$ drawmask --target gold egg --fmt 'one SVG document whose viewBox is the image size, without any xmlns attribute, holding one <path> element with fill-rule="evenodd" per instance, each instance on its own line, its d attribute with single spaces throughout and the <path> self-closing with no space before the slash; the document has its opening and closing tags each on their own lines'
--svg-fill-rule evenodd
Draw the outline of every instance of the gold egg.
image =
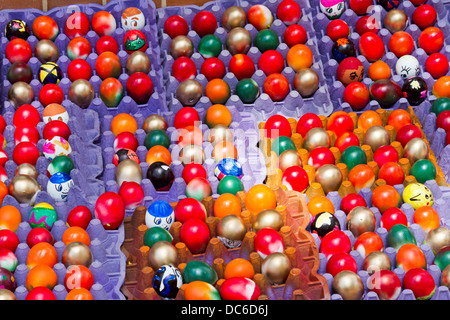
<svg viewBox="0 0 450 320">
<path fill-rule="evenodd" d="M 346 221 L 346 226 L 347 230 L 351 231 L 355 238 L 359 237 L 362 234 L 366 232 L 371 232 L 375 231 L 376 227 L 376 219 L 374 214 L 368 207 L 359 206 L 352 209 L 347 216 Z"/>
<path fill-rule="evenodd" d="M 248 30 L 241 27 L 234 27 L 228 34 L 225 43 L 227 49 L 232 55 L 241 54 L 247 54 L 251 47 L 252 43 L 252 38 Z"/>
<path fill-rule="evenodd" d="M 395 8 L 387 12 L 384 18 L 384 27 L 389 30 L 392 34 L 396 32 L 405 30 L 408 23 L 408 18 L 404 11 L 400 9 Z"/>
<path fill-rule="evenodd" d="M 183 56 L 188 58 L 191 57 L 194 52 L 194 46 L 191 39 L 186 36 L 182 35 L 179 35 L 172 39 L 170 46 L 169 51 L 173 58 L 176 59 Z"/>
<path fill-rule="evenodd" d="M 146 74 L 148 74 L 151 70 L 151 64 L 150 59 L 147 54 L 141 51 L 135 51 L 129 55 L 126 61 L 125 66 L 125 70 L 128 75 L 130 75 L 137 72 L 142 72 Z"/>
<path fill-rule="evenodd" d="M 298 71 L 295 76 L 293 83 L 295 90 L 297 90 L 304 99 L 311 96 L 316 92 L 319 87 L 319 77 L 313 69 L 309 68 L 303 68 Z"/>
<path fill-rule="evenodd" d="M 276 210 L 272 209 L 268 209 L 259 213 L 256 218 L 254 223 L 253 224 L 253 228 L 254 232 L 257 232 L 262 229 L 268 227 L 272 228 L 277 231 L 279 231 L 284 224 L 282 218 L 281 214 Z"/>
<path fill-rule="evenodd" d="M 391 270 L 392 264 L 390 259 L 386 253 L 379 251 L 374 251 L 365 257 L 363 264 L 362 269 L 368 272 L 369 275 L 371 275 L 377 271 L 382 270 Z"/>
<path fill-rule="evenodd" d="M 36 58 L 42 63 L 51 62 L 57 63 L 55 62 L 57 62 L 59 57 L 60 57 L 60 53 L 58 48 L 53 41 L 46 39 L 42 39 L 37 43 L 35 48 L 34 50 Z"/>
<path fill-rule="evenodd" d="M 177 266 L 178 264 L 178 257 L 176 249 L 172 244 L 166 241 L 157 241 L 151 248 L 149 254 L 149 262 L 151 267 L 156 270 L 163 265 L 170 264 Z"/>
<path fill-rule="evenodd" d="M 371 147 L 373 152 L 375 152 L 379 147 L 390 144 L 390 137 L 388 131 L 382 126 L 378 125 L 374 125 L 367 130 L 364 137 L 364 143 L 362 144 L 368 145 Z"/>
<path fill-rule="evenodd" d="M 349 270 L 345 270 L 340 272 L 333 278 L 332 285 L 332 289 L 335 294 L 339 294 L 344 300 L 360 300 L 364 293 L 364 285 L 361 279 L 357 274 Z"/>
<path fill-rule="evenodd" d="M 222 141 L 228 141 L 232 142 L 234 141 L 234 137 L 232 131 L 227 126 L 220 124 L 218 124 L 211 129 L 209 133 L 209 141 L 213 146 L 213 147 L 218 143 Z"/>
<path fill-rule="evenodd" d="M 343 177 L 342 173 L 339 168 L 335 165 L 330 164 L 326 164 L 317 169 L 314 180 L 320 184 L 326 194 L 332 191 L 338 191 L 342 183 Z"/>
<path fill-rule="evenodd" d="M 143 130 L 148 134 L 150 131 L 159 129 L 160 130 L 166 131 L 168 127 L 168 123 L 167 122 L 162 115 L 154 114 L 149 116 L 144 120 L 143 126 Z"/>
<path fill-rule="evenodd" d="M 324 128 L 316 127 L 311 129 L 310 129 L 306 135 L 303 145 L 303 148 L 307 149 L 310 152 L 317 147 L 324 147 L 329 148 L 331 145 L 331 140 L 329 135 Z"/>
<path fill-rule="evenodd" d="M 62 262 L 65 266 L 67 268 L 72 265 L 82 265 L 86 267 L 90 266 L 93 260 L 93 255 L 90 249 L 87 245 L 79 241 L 75 241 L 68 244 L 65 248 L 62 255 Z"/>
<path fill-rule="evenodd" d="M 9 290 L 7 289 L 0 289 L 0 300 L 17 300 L 15 294 Z"/>
<path fill-rule="evenodd" d="M 268 255 L 263 261 L 261 265 L 261 272 L 267 279 L 271 284 L 278 285 L 284 284 L 286 280 L 292 267 L 291 263 L 288 257 L 283 253 L 275 252 Z"/>
<path fill-rule="evenodd" d="M 9 193 L 20 203 L 26 203 L 32 205 L 34 204 L 37 194 L 40 190 L 40 187 L 37 181 L 33 177 L 26 175 L 19 174 L 12 179 L 9 186 Z"/>
<path fill-rule="evenodd" d="M 37 179 L 39 174 L 38 173 L 37 169 L 32 165 L 28 163 L 23 163 L 17 167 L 15 171 L 14 176 L 21 175 L 27 175 L 32 177 L 35 179 Z"/>
<path fill-rule="evenodd" d="M 444 226 L 440 226 L 430 231 L 427 235 L 425 240 L 425 244 L 429 245 L 435 255 L 442 247 L 449 246 L 450 244 L 450 230 Z"/>
<path fill-rule="evenodd" d="M 181 82 L 178 86 L 175 92 L 175 96 L 178 101 L 184 106 L 193 106 L 199 101 L 203 94 L 203 89 L 201 85 L 197 80 L 192 79 L 188 79 Z"/>
<path fill-rule="evenodd" d="M 222 17 L 222 26 L 228 31 L 232 30 L 233 28 L 240 27 L 245 27 L 247 18 L 246 13 L 241 7 L 235 6 L 230 6 L 232 7 L 227 8 L 223 14 Z"/>
<path fill-rule="evenodd" d="M 198 145 L 192 144 L 188 144 L 190 145 L 185 145 L 180 151 L 179 155 L 179 159 L 182 163 L 184 165 L 194 162 L 195 163 L 203 164 L 205 160 L 205 155 L 202 147 Z"/>
<path fill-rule="evenodd" d="M 416 161 L 423 159 L 428 159 L 429 155 L 429 152 L 428 147 L 425 141 L 421 138 L 416 137 L 412 139 L 405 145 L 403 157 L 408 159 L 410 163 L 411 167 Z"/>
<path fill-rule="evenodd" d="M 70 101 L 79 106 L 80 108 L 85 109 L 90 105 L 95 96 L 94 88 L 90 82 L 84 79 L 78 79 L 73 82 L 70 87 L 68 95 Z"/>
<path fill-rule="evenodd" d="M 278 168 L 283 172 L 288 168 L 292 166 L 302 166 L 302 161 L 297 151 L 289 149 L 282 152 L 278 158 Z"/>
<path fill-rule="evenodd" d="M 117 166 L 115 173 L 115 179 L 120 188 L 123 182 L 127 181 L 134 182 L 140 184 L 143 178 L 142 170 L 140 166 L 136 161 L 129 159 L 122 160 Z"/>
<path fill-rule="evenodd" d="M 22 81 L 18 81 L 11 85 L 11 86 L 8 91 L 8 100 L 12 105 L 15 109 L 16 109 L 25 104 L 31 104 L 34 100 L 34 92 L 31 86 L 27 83 Z"/>
<path fill-rule="evenodd" d="M 245 227 L 244 223 L 241 218 L 235 215 L 228 215 L 219 220 L 217 226 L 217 236 L 222 242 L 226 247 L 230 249 L 240 247 L 247 231 Z"/>
</svg>

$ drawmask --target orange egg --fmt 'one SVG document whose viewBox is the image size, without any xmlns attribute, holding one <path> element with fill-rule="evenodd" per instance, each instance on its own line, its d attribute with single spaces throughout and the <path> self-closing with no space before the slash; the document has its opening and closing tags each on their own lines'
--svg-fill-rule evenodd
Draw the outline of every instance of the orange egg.
<svg viewBox="0 0 450 320">
<path fill-rule="evenodd" d="M 90 238 L 88 233 L 83 228 L 75 226 L 73 226 L 65 230 L 62 237 L 62 242 L 67 246 L 69 243 L 77 241 L 86 244 L 88 247 L 90 244 Z"/>
<path fill-rule="evenodd" d="M 371 127 L 377 125 L 382 125 L 382 120 L 379 114 L 376 112 L 372 110 L 367 110 L 362 113 L 359 117 L 357 123 L 357 127 L 362 129 L 364 133 Z"/>
<path fill-rule="evenodd" d="M 114 117 L 111 123 L 111 130 L 115 136 L 123 132 L 130 132 L 134 134 L 135 132 L 138 128 L 137 123 L 134 117 L 126 113 L 120 113 Z"/>
<path fill-rule="evenodd" d="M 76 288 L 69 291 L 66 297 L 66 300 L 94 300 L 92 294 L 87 289 L 83 288 Z"/>
<path fill-rule="evenodd" d="M 417 245 L 410 243 L 406 243 L 399 248 L 396 255 L 396 267 L 399 267 L 403 268 L 405 272 L 414 268 L 422 268 L 426 270 L 427 264 L 426 258 L 423 252 Z"/>
<path fill-rule="evenodd" d="M 213 157 L 217 164 L 221 160 L 225 158 L 230 158 L 237 159 L 237 150 L 232 141 L 223 141 L 216 144 L 213 149 L 212 154 Z"/>
<path fill-rule="evenodd" d="M 368 70 L 368 76 L 374 81 L 382 79 L 389 79 L 391 76 L 391 70 L 388 64 L 380 60 L 377 61 L 371 64 Z"/>
<path fill-rule="evenodd" d="M 30 250 L 27 257 L 27 265 L 30 270 L 36 266 L 42 264 L 46 265 L 52 268 L 58 261 L 57 253 L 54 247 L 50 244 L 46 242 L 40 242 L 33 246 Z"/>
<path fill-rule="evenodd" d="M 405 126 L 411 124 L 412 124 L 412 122 L 410 114 L 405 110 L 401 109 L 396 109 L 389 115 L 387 124 L 393 126 L 397 133 L 403 126 Z"/>
<path fill-rule="evenodd" d="M 205 88 L 205 95 L 210 99 L 211 103 L 216 104 L 225 104 L 231 95 L 231 91 L 229 86 L 227 82 L 226 83 L 223 79 L 218 78 L 214 79 L 213 79 L 208 82 Z"/>
<path fill-rule="evenodd" d="M 333 203 L 325 196 L 316 196 L 312 198 L 308 202 L 307 206 L 309 211 L 312 216 L 313 217 L 318 214 L 324 212 L 328 212 L 333 214 L 335 213 L 335 209 Z"/>
<path fill-rule="evenodd" d="M 232 120 L 232 116 L 231 113 L 227 107 L 221 104 L 215 104 L 210 107 L 207 109 L 205 117 L 205 121 L 209 128 L 212 128 L 219 124 L 227 127 L 231 124 Z"/>
<path fill-rule="evenodd" d="M 184 147 L 185 145 L 192 144 L 199 145 L 201 146 L 203 142 L 203 134 L 201 129 L 195 126 L 186 126 L 188 127 L 178 129 L 178 144 L 180 148 Z"/>
<path fill-rule="evenodd" d="M 172 160 L 171 155 L 169 150 L 163 146 L 159 145 L 156 145 L 149 149 L 146 156 L 146 162 L 149 166 L 153 163 L 159 161 L 161 161 L 165 163 L 170 166 L 172 162 Z"/>
<path fill-rule="evenodd" d="M 432 91 L 433 95 L 437 98 L 444 97 L 450 98 L 450 76 L 443 76 L 439 78 L 438 78 L 436 82 L 434 83 Z"/>
<path fill-rule="evenodd" d="M 439 227 L 440 225 L 440 218 L 438 212 L 433 208 L 429 206 L 423 206 L 415 210 L 413 217 L 413 222 L 420 225 L 424 232 L 427 233 Z"/>
<path fill-rule="evenodd" d="M 221 300 L 220 294 L 215 287 L 208 283 L 203 281 L 192 281 L 186 285 L 184 293 L 186 301 L 187 300 Z"/>
<path fill-rule="evenodd" d="M 21 215 L 19 210 L 15 207 L 11 205 L 7 205 L 0 208 L 0 230 L 3 229 L 8 229 L 14 232 L 16 231 L 18 227 L 21 222 Z"/>
<path fill-rule="evenodd" d="M 255 273 L 254 269 L 252 265 L 248 260 L 241 258 L 237 258 L 232 260 L 226 265 L 224 273 L 224 278 L 227 279 L 234 277 L 245 277 L 251 279 L 253 279 Z"/>
<path fill-rule="evenodd" d="M 289 50 L 286 57 L 287 63 L 292 69 L 296 72 L 303 68 L 309 68 L 313 63 L 313 55 L 311 49 L 307 46 L 303 44 L 297 44 L 292 47 Z"/>
<path fill-rule="evenodd" d="M 245 200 L 245 208 L 252 213 L 257 214 L 264 210 L 269 209 L 275 209 L 277 205 L 277 200 L 275 192 L 271 188 L 267 186 L 262 184 L 258 184 L 249 189 L 246 195 Z"/>
<path fill-rule="evenodd" d="M 57 276 L 54 270 L 49 265 L 41 264 L 36 266 L 28 272 L 26 279 L 26 283 L 25 284 L 28 291 L 30 291 L 34 288 L 42 286 L 48 288 L 51 290 L 56 286 L 57 282 Z"/>
<path fill-rule="evenodd" d="M 241 212 L 241 205 L 239 200 L 235 195 L 228 193 L 224 193 L 217 198 L 214 204 L 214 216 L 220 219 L 228 215 L 233 215 L 240 216 Z"/>
<path fill-rule="evenodd" d="M 9 194 L 8 188 L 4 182 L 0 181 L 0 207 L 3 202 L 3 200 L 6 196 L 7 195 Z"/>
</svg>

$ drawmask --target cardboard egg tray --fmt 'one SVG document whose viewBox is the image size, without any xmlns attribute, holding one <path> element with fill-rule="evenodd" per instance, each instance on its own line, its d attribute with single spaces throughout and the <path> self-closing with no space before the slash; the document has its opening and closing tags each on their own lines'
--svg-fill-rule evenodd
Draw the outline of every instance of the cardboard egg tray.
<svg viewBox="0 0 450 320">
<path fill-rule="evenodd" d="M 427 260 L 428 270 L 435 280 L 438 289 L 432 299 L 446 300 L 450 299 L 450 293 L 447 287 L 440 286 L 440 279 L 441 271 L 437 266 L 432 264 L 434 259 L 434 254 L 429 246 L 424 243 L 426 235 L 420 225 L 413 223 L 414 210 L 410 204 L 402 203 L 400 208 L 406 215 L 409 223 L 409 227 L 416 239 L 419 246 L 425 254 Z M 432 191 L 434 198 L 433 208 L 438 212 L 442 226 L 450 227 L 450 189 L 446 181 L 445 176 L 438 164 L 432 150 L 430 149 L 430 159 L 436 166 L 438 173 L 436 180 L 425 181 L 425 185 Z M 326 195 L 332 202 L 336 211 L 334 215 L 339 221 L 341 228 L 349 237 L 353 246 L 356 240 L 352 233 L 346 229 L 346 214 L 341 210 L 339 210 L 341 201 L 344 196 L 355 191 L 351 183 L 344 181 L 339 191 L 333 191 L 325 194 L 319 183 L 312 183 L 303 195 L 308 200 L 317 195 Z M 375 215 L 377 222 L 377 227 L 376 232 L 382 239 L 385 246 L 384 252 L 389 255 L 393 266 L 393 271 L 402 279 L 405 273 L 402 268 L 395 268 L 395 262 L 396 250 L 386 246 L 388 233 L 386 229 L 380 227 L 381 212 L 376 208 L 372 206 L 371 198 L 373 190 L 379 185 L 385 184 L 385 181 L 381 179 L 376 179 L 372 188 L 364 188 L 359 193 L 365 200 L 368 206 Z M 363 299 L 378 299 L 378 296 L 373 292 L 369 292 L 366 285 L 369 274 L 361 268 L 364 259 L 358 251 L 352 250 L 350 254 L 355 258 L 358 266 L 358 274 L 365 285 L 365 295 Z M 324 254 L 320 253 L 321 261 L 318 272 L 327 278 L 331 294 L 331 299 L 340 300 L 341 296 L 332 292 L 332 285 L 333 278 L 330 274 L 326 273 L 326 266 L 327 260 Z M 274 167 L 268 170 L 268 177 L 267 184 L 273 187 L 280 185 L 281 181 L 280 169 Z M 397 185 L 393 187 L 402 195 L 405 186 L 411 182 L 415 181 L 414 177 L 406 175 L 404 185 Z M 403 300 L 415 299 L 411 290 L 403 290 L 398 299 Z M 380 115 L 385 125 L 388 117 L 392 110 L 377 109 L 377 111 Z M 413 122 L 416 125 L 422 130 L 420 122 L 416 116 L 412 107 L 410 107 L 406 110 L 411 114 Z M 271 151 L 270 163 L 277 164 L 276 155 Z M 318 248 L 320 248 L 320 239 L 316 234 L 312 234 L 315 239 Z M 404 169 L 409 173 L 409 168 L 403 166 L 403 162 L 399 161 Z M 357 119 L 357 114 L 353 113 L 354 119 Z M 326 124 L 326 118 L 321 116 L 322 120 L 325 120 L 324 124 Z M 341 169 L 346 166 L 341 166 L 340 168 L 343 172 L 347 172 Z M 259 128 L 263 128 L 263 123 L 261 123 Z M 428 142 L 424 133 L 423 134 L 424 139 Z M 307 161 L 307 156 L 301 160 Z M 305 229 L 310 231 L 310 225 Z M 293 128 L 297 127 L 295 122 Z M 302 150 L 298 153 L 302 154 Z"/>
<path fill-rule="evenodd" d="M 253 115 L 245 112 L 240 112 L 230 106 L 232 121 L 230 127 L 238 154 L 238 160 L 242 167 L 243 173 L 242 180 L 245 190 L 256 184 L 263 183 L 266 176 L 266 168 L 262 154 L 257 145 L 259 138 L 258 129 Z M 167 112 L 163 114 L 168 124 L 167 133 L 171 141 L 169 148 L 172 159 L 171 168 L 175 176 L 175 180 L 169 191 L 156 191 L 150 180 L 146 178 L 149 165 L 145 161 L 148 150 L 144 144 L 146 133 L 142 128 L 146 116 L 140 115 L 135 116 L 139 128 L 135 133 L 139 143 L 136 153 L 139 158 L 143 176 L 141 184 L 145 194 L 144 205 L 148 206 L 152 201 L 161 200 L 169 202 L 175 202 L 184 197 L 186 184 L 181 176 L 184 165 L 179 159 L 180 147 L 178 143 L 178 131 L 173 126 L 175 112 Z M 106 190 L 116 192 L 120 189 L 115 179 L 116 166 L 112 162 L 115 152 L 113 147 L 115 136 L 109 129 L 113 116 L 105 116 L 103 120 L 105 130 L 102 135 L 101 146 L 103 151 L 104 171 L 102 177 Z M 209 128 L 203 121 L 206 110 L 197 108 L 201 122 L 199 126 L 203 133 L 203 141 L 202 145 L 205 156 L 204 166 L 207 172 L 208 180 L 211 186 L 213 195 L 217 197 L 217 188 L 219 181 L 214 174 L 216 163 L 212 156 L 213 146 L 209 141 Z M 134 212 L 130 208 L 125 215 L 130 215 Z"/>
<path fill-rule="evenodd" d="M 173 15 L 181 15 L 191 27 L 193 18 L 199 11 L 206 10 L 212 12 L 218 20 L 218 27 L 215 34 L 223 42 L 223 49 L 218 58 L 224 62 L 227 72 L 223 79 L 230 85 L 231 95 L 225 105 L 235 107 L 239 110 L 253 113 L 259 122 L 276 113 L 296 117 L 308 112 L 328 115 L 333 111 L 328 91 L 328 86 L 325 80 L 323 66 L 319 58 L 319 54 L 308 1 L 298 1 L 302 10 L 302 17 L 298 23 L 304 27 L 308 35 L 308 40 L 305 44 L 313 51 L 314 59 L 311 68 L 318 73 L 320 86 L 318 90 L 310 97 L 304 98 L 293 88 L 292 83 L 296 72 L 285 63 L 285 67 L 282 73 L 289 81 L 291 90 L 284 100 L 279 102 L 272 101 L 262 88 L 266 76 L 257 66 L 261 53 L 257 47 L 252 46 L 247 54 L 254 62 L 256 71 L 252 77 L 260 87 L 260 95 L 253 104 L 244 104 L 236 94 L 235 89 L 238 80 L 233 73 L 229 71 L 228 65 L 232 56 L 225 46 L 225 41 L 228 33 L 221 25 L 221 18 L 225 10 L 231 6 L 239 6 L 246 11 L 259 1 L 219 1 L 206 2 L 202 7 L 191 5 L 178 7 L 157 8 L 157 24 L 160 31 L 159 37 L 165 78 L 167 101 L 169 110 L 177 112 L 182 106 L 174 94 L 180 82 L 171 75 L 172 67 L 174 60 L 169 51 L 170 44 L 172 40 L 164 31 L 164 23 L 167 18 Z M 290 48 L 283 41 L 283 34 L 286 28 L 283 22 L 276 18 L 276 10 L 280 0 L 260 2 L 272 11 L 274 19 L 270 29 L 277 33 L 280 43 L 277 49 L 285 58 Z M 195 78 L 202 86 L 204 90 L 208 81 L 200 71 L 204 59 L 197 49 L 200 37 L 194 30 L 190 30 L 187 36 L 191 39 L 194 45 L 194 53 L 191 57 L 197 68 L 197 74 Z M 207 108 L 213 104 L 204 94 L 196 104 L 195 108 Z M 259 31 L 252 25 L 248 23 L 245 27 L 254 38 Z"/>
<path fill-rule="evenodd" d="M 350 112 L 353 111 L 349 104 L 343 101 L 343 94 L 345 87 L 341 82 L 336 79 L 336 72 L 339 64 L 333 57 L 331 53 L 333 42 L 326 33 L 326 28 L 330 20 L 321 12 L 318 5 L 315 1 L 311 1 L 312 5 L 312 9 L 315 14 L 315 18 L 313 22 L 317 34 L 318 44 L 318 48 L 324 67 L 324 74 L 328 82 L 331 99 L 335 107 L 342 105 L 342 110 Z M 429 55 L 423 49 L 418 46 L 417 40 L 421 32 L 420 28 L 416 25 L 412 23 L 411 17 L 416 7 L 409 1 L 402 1 L 398 7 L 405 12 L 408 18 L 408 24 L 405 30 L 412 36 L 415 42 L 415 48 L 411 54 L 419 60 L 420 70 L 419 76 L 423 78 L 427 84 L 428 88 L 428 98 L 417 107 L 424 105 L 426 107 L 431 106 L 431 102 L 435 98 L 432 93 L 432 89 L 436 80 L 429 73 L 425 71 L 425 62 Z M 388 43 L 392 35 L 390 31 L 384 27 L 383 21 L 387 12 L 381 5 L 375 5 L 368 14 L 376 19 L 380 27 L 378 34 L 385 44 L 385 54 L 381 60 L 387 63 L 390 67 L 392 71 L 392 80 L 402 86 L 404 81 L 400 76 L 396 74 L 395 68 L 398 58 L 394 53 L 389 51 Z M 364 67 L 364 78 L 362 82 L 368 87 L 373 81 L 368 76 L 368 69 L 371 64 L 363 55 L 359 53 L 358 45 L 360 36 L 355 30 L 355 24 L 361 16 L 356 15 L 347 5 L 346 9 L 340 18 L 345 21 L 349 25 L 351 32 L 349 38 L 355 45 L 357 52 L 357 57 L 362 63 Z M 436 9 L 437 15 L 437 20 L 434 25 L 442 30 L 445 38 L 443 47 L 440 52 L 450 58 L 450 24 L 448 20 L 450 14 L 445 9 L 442 0 L 431 0 L 426 3 L 431 5 Z M 390 109 L 405 108 L 409 106 L 408 100 L 402 96 Z M 371 100 L 359 113 L 368 110 L 375 110 L 381 107 L 376 100 Z M 339 107 L 335 110 L 341 110 Z"/>
<path fill-rule="evenodd" d="M 47 15 L 53 18 L 58 23 L 60 32 L 54 42 L 60 51 L 60 57 L 57 62 L 63 73 L 63 78 L 59 84 L 66 97 L 63 106 L 73 104 L 68 98 L 68 93 L 71 83 L 67 76 L 67 68 L 71 61 L 67 55 L 67 46 L 71 40 L 64 33 L 64 25 L 67 18 L 74 12 L 84 12 L 90 20 L 95 13 L 102 10 L 110 12 L 116 19 L 117 28 L 112 36 L 117 40 L 119 47 L 118 56 L 122 65 L 122 74 L 118 77 L 124 89 L 124 97 L 117 107 L 107 107 L 99 96 L 99 90 L 102 80 L 95 72 L 95 63 L 98 56 L 94 47 L 99 37 L 96 32 L 91 29 L 85 37 L 91 44 L 92 52 L 86 60 L 92 68 L 93 75 L 89 81 L 93 86 L 95 93 L 95 97 L 87 109 L 95 110 L 102 117 L 107 114 L 114 115 L 123 112 L 131 113 L 144 112 L 150 112 L 154 113 L 166 111 L 164 89 L 162 83 L 162 73 L 156 27 L 155 23 L 156 15 L 156 9 L 153 1 L 137 0 L 112 0 L 104 6 L 96 4 L 71 5 L 66 7 L 58 7 L 45 12 L 36 9 L 18 10 L 6 10 L 0 11 L 0 30 L 4 30 L 6 24 L 13 18 L 23 19 L 31 27 L 33 21 L 37 16 Z M 129 55 L 123 48 L 123 39 L 126 32 L 121 27 L 121 14 L 127 7 L 139 7 L 146 17 L 146 24 L 142 31 L 146 37 L 149 46 L 145 53 L 150 59 L 152 69 L 149 74 L 154 86 L 154 92 L 147 104 L 138 105 L 127 93 L 126 86 L 128 76 L 125 71 L 125 63 Z M 7 59 L 3 57 L 2 66 L 3 72 L 2 99 L 7 101 L 8 90 L 11 84 L 6 78 L 6 73 L 11 63 Z M 37 58 L 33 56 L 28 63 L 36 76 L 41 64 Z M 33 89 L 38 105 L 39 102 L 37 98 L 42 85 L 36 77 L 30 84 Z M 33 51 L 39 40 L 32 33 L 27 40 Z M 0 49 L 3 56 L 8 42 L 7 38 L 2 34 Z"/>
<path fill-rule="evenodd" d="M 182 272 L 187 262 L 192 260 L 203 261 L 211 265 L 217 272 L 219 279 L 215 285 L 217 289 L 224 281 L 223 276 L 224 268 L 229 261 L 238 257 L 248 259 L 252 264 L 255 270 L 254 280 L 261 290 L 260 300 L 289 300 L 293 299 L 308 300 L 326 300 L 330 299 L 328 287 L 323 277 L 317 274 L 318 260 L 318 251 L 310 233 L 304 229 L 309 222 L 309 215 L 304 198 L 298 192 L 286 192 L 278 188 L 276 191 L 278 204 L 277 209 L 285 219 L 285 224 L 279 231 L 283 238 L 286 245 L 285 253 L 291 260 L 294 265 L 284 285 L 270 285 L 261 272 L 261 259 L 258 253 L 254 252 L 253 240 L 256 233 L 251 230 L 252 215 L 245 208 L 245 192 L 238 193 L 243 209 L 241 216 L 248 229 L 242 244 L 239 248 L 227 249 L 216 236 L 215 227 L 218 219 L 213 216 L 214 199 L 211 197 L 205 198 L 202 202 L 207 209 L 207 217 L 206 222 L 211 231 L 212 236 L 204 254 L 192 254 L 184 243 L 179 241 L 179 231 L 182 224 L 176 220 L 169 231 L 174 237 L 174 244 L 177 251 L 180 264 L 178 266 Z M 145 222 L 146 207 L 138 207 L 132 216 L 125 218 L 125 239 L 121 249 L 127 257 L 126 276 L 122 291 L 128 299 L 143 300 L 157 300 L 161 299 L 153 289 L 152 282 L 154 271 L 149 265 L 149 247 L 143 245 L 143 237 L 147 229 Z M 176 299 L 184 299 L 185 283 L 181 288 Z M 177 203 L 171 203 L 173 208 Z"/>
</svg>

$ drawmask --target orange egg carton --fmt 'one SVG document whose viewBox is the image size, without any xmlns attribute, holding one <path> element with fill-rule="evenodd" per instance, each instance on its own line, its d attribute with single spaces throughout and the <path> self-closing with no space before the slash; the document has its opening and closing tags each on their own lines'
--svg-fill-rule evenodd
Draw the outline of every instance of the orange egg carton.
<svg viewBox="0 0 450 320">
<path fill-rule="evenodd" d="M 302 166 L 308 174 L 309 182 L 309 186 L 304 192 L 309 199 L 315 196 L 326 195 L 320 183 L 314 181 L 315 171 L 313 167 L 307 164 L 309 155 L 308 150 L 302 147 L 304 139 L 301 134 L 296 132 L 297 120 L 293 118 L 288 118 L 292 131 L 292 139 L 302 162 Z M 266 160 L 267 172 L 266 184 L 272 188 L 277 187 L 286 188 L 281 185 L 282 173 L 278 166 L 278 158 L 275 152 L 271 150 L 271 139 L 266 137 L 264 127 L 266 122 L 260 122 L 258 126 L 260 130 L 260 147 Z M 388 125 L 388 117 L 395 110 L 378 109 L 374 111 L 380 115 L 383 125 L 388 132 L 391 138 L 391 144 L 397 151 L 399 155 L 399 163 L 405 174 L 404 186 L 416 181 L 416 178 L 410 174 L 411 165 L 408 159 L 403 157 L 403 148 L 399 141 L 395 141 L 396 131 L 392 125 Z M 340 170 L 343 176 L 343 181 L 338 191 L 341 197 L 356 192 L 351 182 L 347 180 L 348 174 L 348 169 L 345 163 L 340 163 L 340 158 L 341 154 L 338 148 L 334 146 L 336 139 L 336 134 L 332 131 L 327 129 L 327 125 L 328 117 L 319 114 L 324 129 L 326 130 L 330 137 L 331 145 L 330 150 L 334 155 L 336 160 L 335 164 Z M 360 145 L 366 154 L 367 158 L 367 163 L 373 170 L 375 174 L 375 182 L 371 189 L 373 190 L 378 186 L 386 184 L 386 180 L 378 179 L 378 173 L 379 169 L 377 164 L 373 159 L 373 152 L 370 146 L 363 144 L 364 138 L 364 131 L 358 127 L 358 114 L 354 112 L 348 113 L 353 120 L 354 126 L 354 132 L 360 141 Z M 406 111 L 411 115 L 412 124 L 416 125 L 421 131 L 423 140 L 427 143 L 429 154 L 429 160 L 435 165 L 437 172 L 436 181 L 439 186 L 449 186 L 445 179 L 445 175 L 437 163 L 437 159 L 430 147 L 429 143 L 422 129 L 422 126 L 411 105 Z"/>
<path fill-rule="evenodd" d="M 240 247 L 233 249 L 227 249 L 217 236 L 216 227 L 219 220 L 213 215 L 214 198 L 209 196 L 202 201 L 207 211 L 206 223 L 210 229 L 211 237 L 204 254 L 192 254 L 184 242 L 180 242 L 180 230 L 182 225 L 179 221 L 175 221 L 170 230 L 177 253 L 178 259 L 178 268 L 183 272 L 186 263 L 192 260 L 204 261 L 211 265 L 218 275 L 219 279 L 214 286 L 218 289 L 224 280 L 224 272 L 226 264 L 234 258 L 244 258 L 250 261 L 255 271 L 254 281 L 259 286 L 261 293 L 258 300 L 330 300 L 330 294 L 326 279 L 317 272 L 320 263 L 318 250 L 312 235 L 304 230 L 310 221 L 310 215 L 306 205 L 305 197 L 294 191 L 285 191 L 280 188 L 274 188 L 277 198 L 277 205 L 276 210 L 281 214 L 284 223 L 279 232 L 285 243 L 285 253 L 293 266 L 285 283 L 281 285 L 271 285 L 261 272 L 262 259 L 254 248 L 254 239 L 256 234 L 252 229 L 252 224 L 255 218 L 245 207 L 246 191 L 236 193 L 242 205 L 241 217 L 247 229 L 245 236 Z M 125 232 L 125 239 L 121 248 L 127 259 L 125 279 L 121 290 L 128 299 L 145 300 L 161 299 L 152 287 L 152 282 L 154 271 L 149 263 L 150 248 L 144 245 L 144 235 L 148 228 L 145 224 L 146 207 L 141 206 L 136 208 L 132 216 L 125 218 L 124 224 Z M 183 284 L 179 291 L 176 299 L 184 299 L 184 290 L 187 284 Z M 170 203 L 174 209 L 176 203 Z"/>
</svg>

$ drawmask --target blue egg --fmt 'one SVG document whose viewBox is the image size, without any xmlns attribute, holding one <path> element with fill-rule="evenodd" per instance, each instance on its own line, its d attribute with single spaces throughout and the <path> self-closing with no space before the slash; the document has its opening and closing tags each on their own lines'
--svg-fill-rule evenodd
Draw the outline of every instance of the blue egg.
<svg viewBox="0 0 450 320">
<path fill-rule="evenodd" d="M 223 158 L 217 165 L 215 169 L 215 176 L 220 180 L 224 177 L 228 175 L 232 175 L 237 177 L 240 178 L 242 177 L 242 167 L 241 165 L 236 159 L 232 158 Z"/>
</svg>

